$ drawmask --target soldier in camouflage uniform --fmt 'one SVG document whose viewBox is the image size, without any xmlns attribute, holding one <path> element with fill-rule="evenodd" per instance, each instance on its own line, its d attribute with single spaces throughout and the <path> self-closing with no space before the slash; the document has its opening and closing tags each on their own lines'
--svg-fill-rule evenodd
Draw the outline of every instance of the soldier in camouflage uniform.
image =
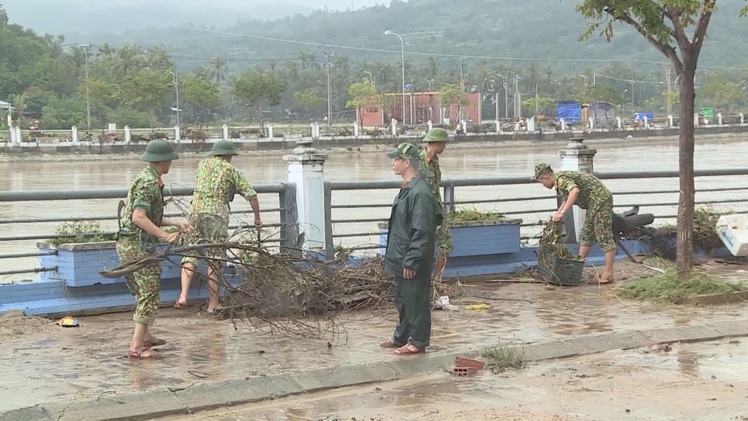
<svg viewBox="0 0 748 421">
<path fill-rule="evenodd" d="M 137 175 L 129 190 L 117 237 L 116 250 L 121 263 L 138 261 L 154 253 L 156 245 L 160 240 L 171 243 L 178 241 L 179 232 L 167 233 L 160 227 L 165 226 L 178 226 L 184 233 L 191 230 L 189 223 L 182 219 L 168 219 L 163 217 L 164 208 L 162 175 L 168 173 L 172 160 L 179 158 L 168 141 L 150 141 L 140 159 L 150 164 Z M 151 335 L 150 326 L 154 323 L 159 303 L 159 285 L 161 273 L 161 264 L 155 263 L 123 277 L 127 285 L 137 302 L 133 317 L 135 329 L 128 353 L 129 358 L 161 358 L 160 354 L 150 348 L 166 342 Z"/>
<path fill-rule="evenodd" d="M 215 143 L 210 153 L 211 157 L 201 161 L 198 165 L 195 189 L 193 196 L 190 222 L 194 229 L 192 237 L 209 243 L 222 243 L 228 239 L 228 231 L 230 203 L 237 193 L 249 201 L 254 214 L 254 222 L 257 229 L 262 227 L 257 193 L 252 188 L 243 174 L 231 165 L 231 158 L 239 154 L 232 142 L 224 140 Z M 218 292 L 222 273 L 222 262 L 227 258 L 224 249 L 213 248 L 204 250 L 208 263 L 209 297 L 207 312 L 212 314 L 219 305 L 219 296 Z M 186 307 L 189 287 L 198 262 L 197 255 L 185 256 L 182 261 L 181 294 L 174 306 L 176 308 Z"/>
<path fill-rule="evenodd" d="M 436 197 L 442 209 L 442 213 L 446 215 L 441 197 L 440 188 L 442 174 L 440 169 L 438 156 L 446 150 L 446 143 L 449 139 L 447 131 L 442 128 L 432 128 L 423 139 L 423 142 L 427 143 L 426 147 L 421 150 L 420 158 L 419 172 L 426 180 L 432 192 Z M 440 283 L 449 256 L 453 250 L 452 237 L 446 217 L 443 221 L 437 229 L 437 241 L 436 262 L 434 270 L 433 280 Z"/>
<path fill-rule="evenodd" d="M 584 258 L 588 256 L 592 243 L 597 242 L 605 254 L 605 266 L 603 274 L 596 278 L 595 283 L 604 284 L 613 282 L 613 266 L 616 253 L 616 244 L 614 239 L 612 218 L 613 214 L 613 198 L 611 192 L 603 185 L 601 181 L 589 173 L 574 171 L 563 171 L 555 173 L 548 164 L 537 164 L 533 178 L 549 189 L 554 188 L 563 195 L 564 200 L 558 211 L 553 214 L 552 218 L 555 222 L 562 220 L 575 204 L 587 212 L 580 235 L 579 242 L 580 246 L 579 255 Z"/>
</svg>

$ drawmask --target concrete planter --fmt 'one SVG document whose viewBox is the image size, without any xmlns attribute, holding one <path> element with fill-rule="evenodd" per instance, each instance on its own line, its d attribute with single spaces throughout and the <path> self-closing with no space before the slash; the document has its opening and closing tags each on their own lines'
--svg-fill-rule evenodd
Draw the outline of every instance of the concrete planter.
<svg viewBox="0 0 748 421">
<path fill-rule="evenodd" d="M 492 255 L 516 253 L 520 251 L 520 226 L 522 219 L 498 219 L 491 221 L 450 222 L 450 228 L 454 248 L 451 258 L 461 257 L 488 256 Z M 380 254 L 385 254 L 387 241 L 387 223 L 380 223 Z"/>
<path fill-rule="evenodd" d="M 63 281 L 67 287 L 80 287 L 124 283 L 124 278 L 108 279 L 99 275 L 100 271 L 112 269 L 121 263 L 116 253 L 114 240 L 103 242 L 81 243 L 67 243 L 54 246 L 46 242 L 36 243 L 40 253 L 47 254 L 40 256 L 41 267 L 46 268 L 56 267 L 55 271 L 41 272 L 40 281 Z M 181 268 L 180 264 L 181 256 L 169 256 L 162 264 L 162 279 L 176 278 L 180 276 Z M 157 249 L 161 250 L 168 245 L 159 245 Z"/>
</svg>

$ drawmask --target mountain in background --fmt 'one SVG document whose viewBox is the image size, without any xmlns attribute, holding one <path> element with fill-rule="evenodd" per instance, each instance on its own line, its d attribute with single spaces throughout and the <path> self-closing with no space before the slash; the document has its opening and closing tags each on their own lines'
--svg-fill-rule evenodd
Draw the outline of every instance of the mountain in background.
<svg viewBox="0 0 748 421">
<path fill-rule="evenodd" d="M 276 20 L 295 15 L 308 15 L 317 9 L 344 10 L 351 7 L 357 8 L 374 5 L 374 0 L 292 0 L 277 2 L 266 0 L 178 0 L 106 0 L 98 2 L 88 0 L 0 0 L 10 17 L 12 23 L 16 23 L 40 33 L 60 34 L 68 36 L 83 37 L 98 33 L 119 35 L 126 31 L 148 28 L 162 28 L 186 24 L 213 26 L 221 28 L 234 24 L 240 20 L 250 19 L 260 21 Z"/>
</svg>

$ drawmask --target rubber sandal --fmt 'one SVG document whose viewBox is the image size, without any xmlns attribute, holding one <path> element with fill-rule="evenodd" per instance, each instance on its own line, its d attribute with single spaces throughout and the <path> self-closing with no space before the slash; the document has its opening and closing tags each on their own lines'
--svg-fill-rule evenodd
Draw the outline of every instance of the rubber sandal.
<svg viewBox="0 0 748 421">
<path fill-rule="evenodd" d="M 139 350 L 135 351 L 128 349 L 128 359 L 149 359 L 158 360 L 164 358 L 159 353 L 148 348 L 146 348 Z M 148 350 L 150 351 L 150 355 L 143 355 L 143 353 Z"/>
<path fill-rule="evenodd" d="M 601 282 L 599 277 L 597 276 L 596 275 L 593 279 L 587 283 L 594 285 L 606 285 L 614 283 L 614 279 L 613 278 L 609 278 L 607 281 Z"/>
<path fill-rule="evenodd" d="M 144 346 L 146 349 L 151 348 L 155 346 L 162 346 L 167 344 L 168 343 L 164 339 L 153 337 L 151 341 L 144 341 Z"/>
<path fill-rule="evenodd" d="M 190 307 L 192 307 L 188 304 L 182 304 L 177 301 L 172 308 L 180 310 L 182 309 L 186 309 Z"/>
<path fill-rule="evenodd" d="M 399 348 L 403 346 L 392 341 L 392 340 L 388 340 L 384 342 L 382 342 L 378 345 L 383 348 Z"/>
<path fill-rule="evenodd" d="M 412 355 L 423 354 L 426 352 L 425 348 L 416 347 L 416 346 L 410 343 L 399 348 L 394 351 L 394 354 L 399 355 Z M 415 350 L 408 347 L 412 346 L 416 349 Z"/>
</svg>

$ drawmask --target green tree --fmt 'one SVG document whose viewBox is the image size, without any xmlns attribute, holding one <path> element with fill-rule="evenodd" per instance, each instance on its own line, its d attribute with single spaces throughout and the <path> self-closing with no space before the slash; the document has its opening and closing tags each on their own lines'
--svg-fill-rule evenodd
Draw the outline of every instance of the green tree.
<svg viewBox="0 0 748 421">
<path fill-rule="evenodd" d="M 262 111 L 264 107 L 279 105 L 281 100 L 281 95 L 285 89 L 284 85 L 272 74 L 255 70 L 250 70 L 239 74 L 233 81 L 231 88 L 232 95 L 246 106 L 254 111 L 260 123 L 260 129 L 264 134 L 264 120 Z"/>
<path fill-rule="evenodd" d="M 107 109 L 114 107 L 117 97 L 117 86 L 100 79 L 90 79 L 80 84 L 78 88 L 78 93 L 81 98 L 85 98 L 86 92 L 88 87 L 89 102 L 100 123 L 103 124 Z"/>
<path fill-rule="evenodd" d="M 207 67 L 209 73 L 214 80 L 219 84 L 226 79 L 226 71 L 227 69 L 226 60 L 218 55 L 214 55 L 210 60 Z"/>
<path fill-rule="evenodd" d="M 221 99 L 221 94 L 219 84 L 198 76 L 190 75 L 181 80 L 181 90 L 185 103 L 192 107 L 203 118 L 206 123 L 206 127 L 215 109 L 220 105 Z"/>
<path fill-rule="evenodd" d="M 469 99 L 466 93 L 462 90 L 460 86 L 455 84 L 444 84 L 439 91 L 439 99 L 441 106 L 450 108 L 454 105 L 457 105 L 457 111 L 458 121 L 461 117 L 463 107 L 469 104 Z"/>
<path fill-rule="evenodd" d="M 708 105 L 722 110 L 733 111 L 741 100 L 744 98 L 742 87 L 738 84 L 723 77 L 710 77 L 704 82 L 699 91 L 699 99 L 703 101 L 704 105 Z"/>
<path fill-rule="evenodd" d="M 307 114 L 307 117 L 312 118 L 312 110 L 317 110 L 321 106 L 323 102 L 323 98 L 319 94 L 318 89 L 312 88 L 308 88 L 302 91 L 295 92 L 293 96 L 293 100 L 296 105 L 306 110 Z"/>
<path fill-rule="evenodd" d="M 380 101 L 380 97 L 377 92 L 375 87 L 368 78 L 363 78 L 361 82 L 357 82 L 350 85 L 348 89 L 348 93 L 350 97 L 346 104 L 346 107 L 351 108 L 355 108 L 357 113 L 359 126 L 363 127 L 363 113 L 360 109 L 377 105 L 379 105 Z"/>
<path fill-rule="evenodd" d="M 680 193 L 677 216 L 677 245 L 676 264 L 679 275 L 684 278 L 688 277 L 693 266 L 694 197 L 695 193 L 694 178 L 694 79 L 699 57 L 711 18 L 716 9 L 716 0 L 584 0 L 575 8 L 588 22 L 588 29 L 580 39 L 587 39 L 599 29 L 609 42 L 614 34 L 614 23 L 624 23 L 633 28 L 670 61 L 678 78 L 680 98 L 679 142 Z"/>
<path fill-rule="evenodd" d="M 132 73 L 124 79 L 121 85 L 121 89 L 122 97 L 125 103 L 131 105 L 136 109 L 146 113 L 148 115 L 151 128 L 153 130 L 155 126 L 156 118 L 157 113 L 171 102 L 173 89 L 172 82 L 172 76 L 168 72 L 145 69 Z"/>
<path fill-rule="evenodd" d="M 522 101 L 523 107 L 535 113 L 543 113 L 557 102 L 555 98 L 545 97 L 537 97 L 539 98 L 531 97 L 533 98 L 528 98 Z"/>
<path fill-rule="evenodd" d="M 78 98 L 53 98 L 42 109 L 41 127 L 45 129 L 68 129 L 74 126 L 83 127 L 86 121 L 85 106 L 85 102 Z"/>
</svg>

